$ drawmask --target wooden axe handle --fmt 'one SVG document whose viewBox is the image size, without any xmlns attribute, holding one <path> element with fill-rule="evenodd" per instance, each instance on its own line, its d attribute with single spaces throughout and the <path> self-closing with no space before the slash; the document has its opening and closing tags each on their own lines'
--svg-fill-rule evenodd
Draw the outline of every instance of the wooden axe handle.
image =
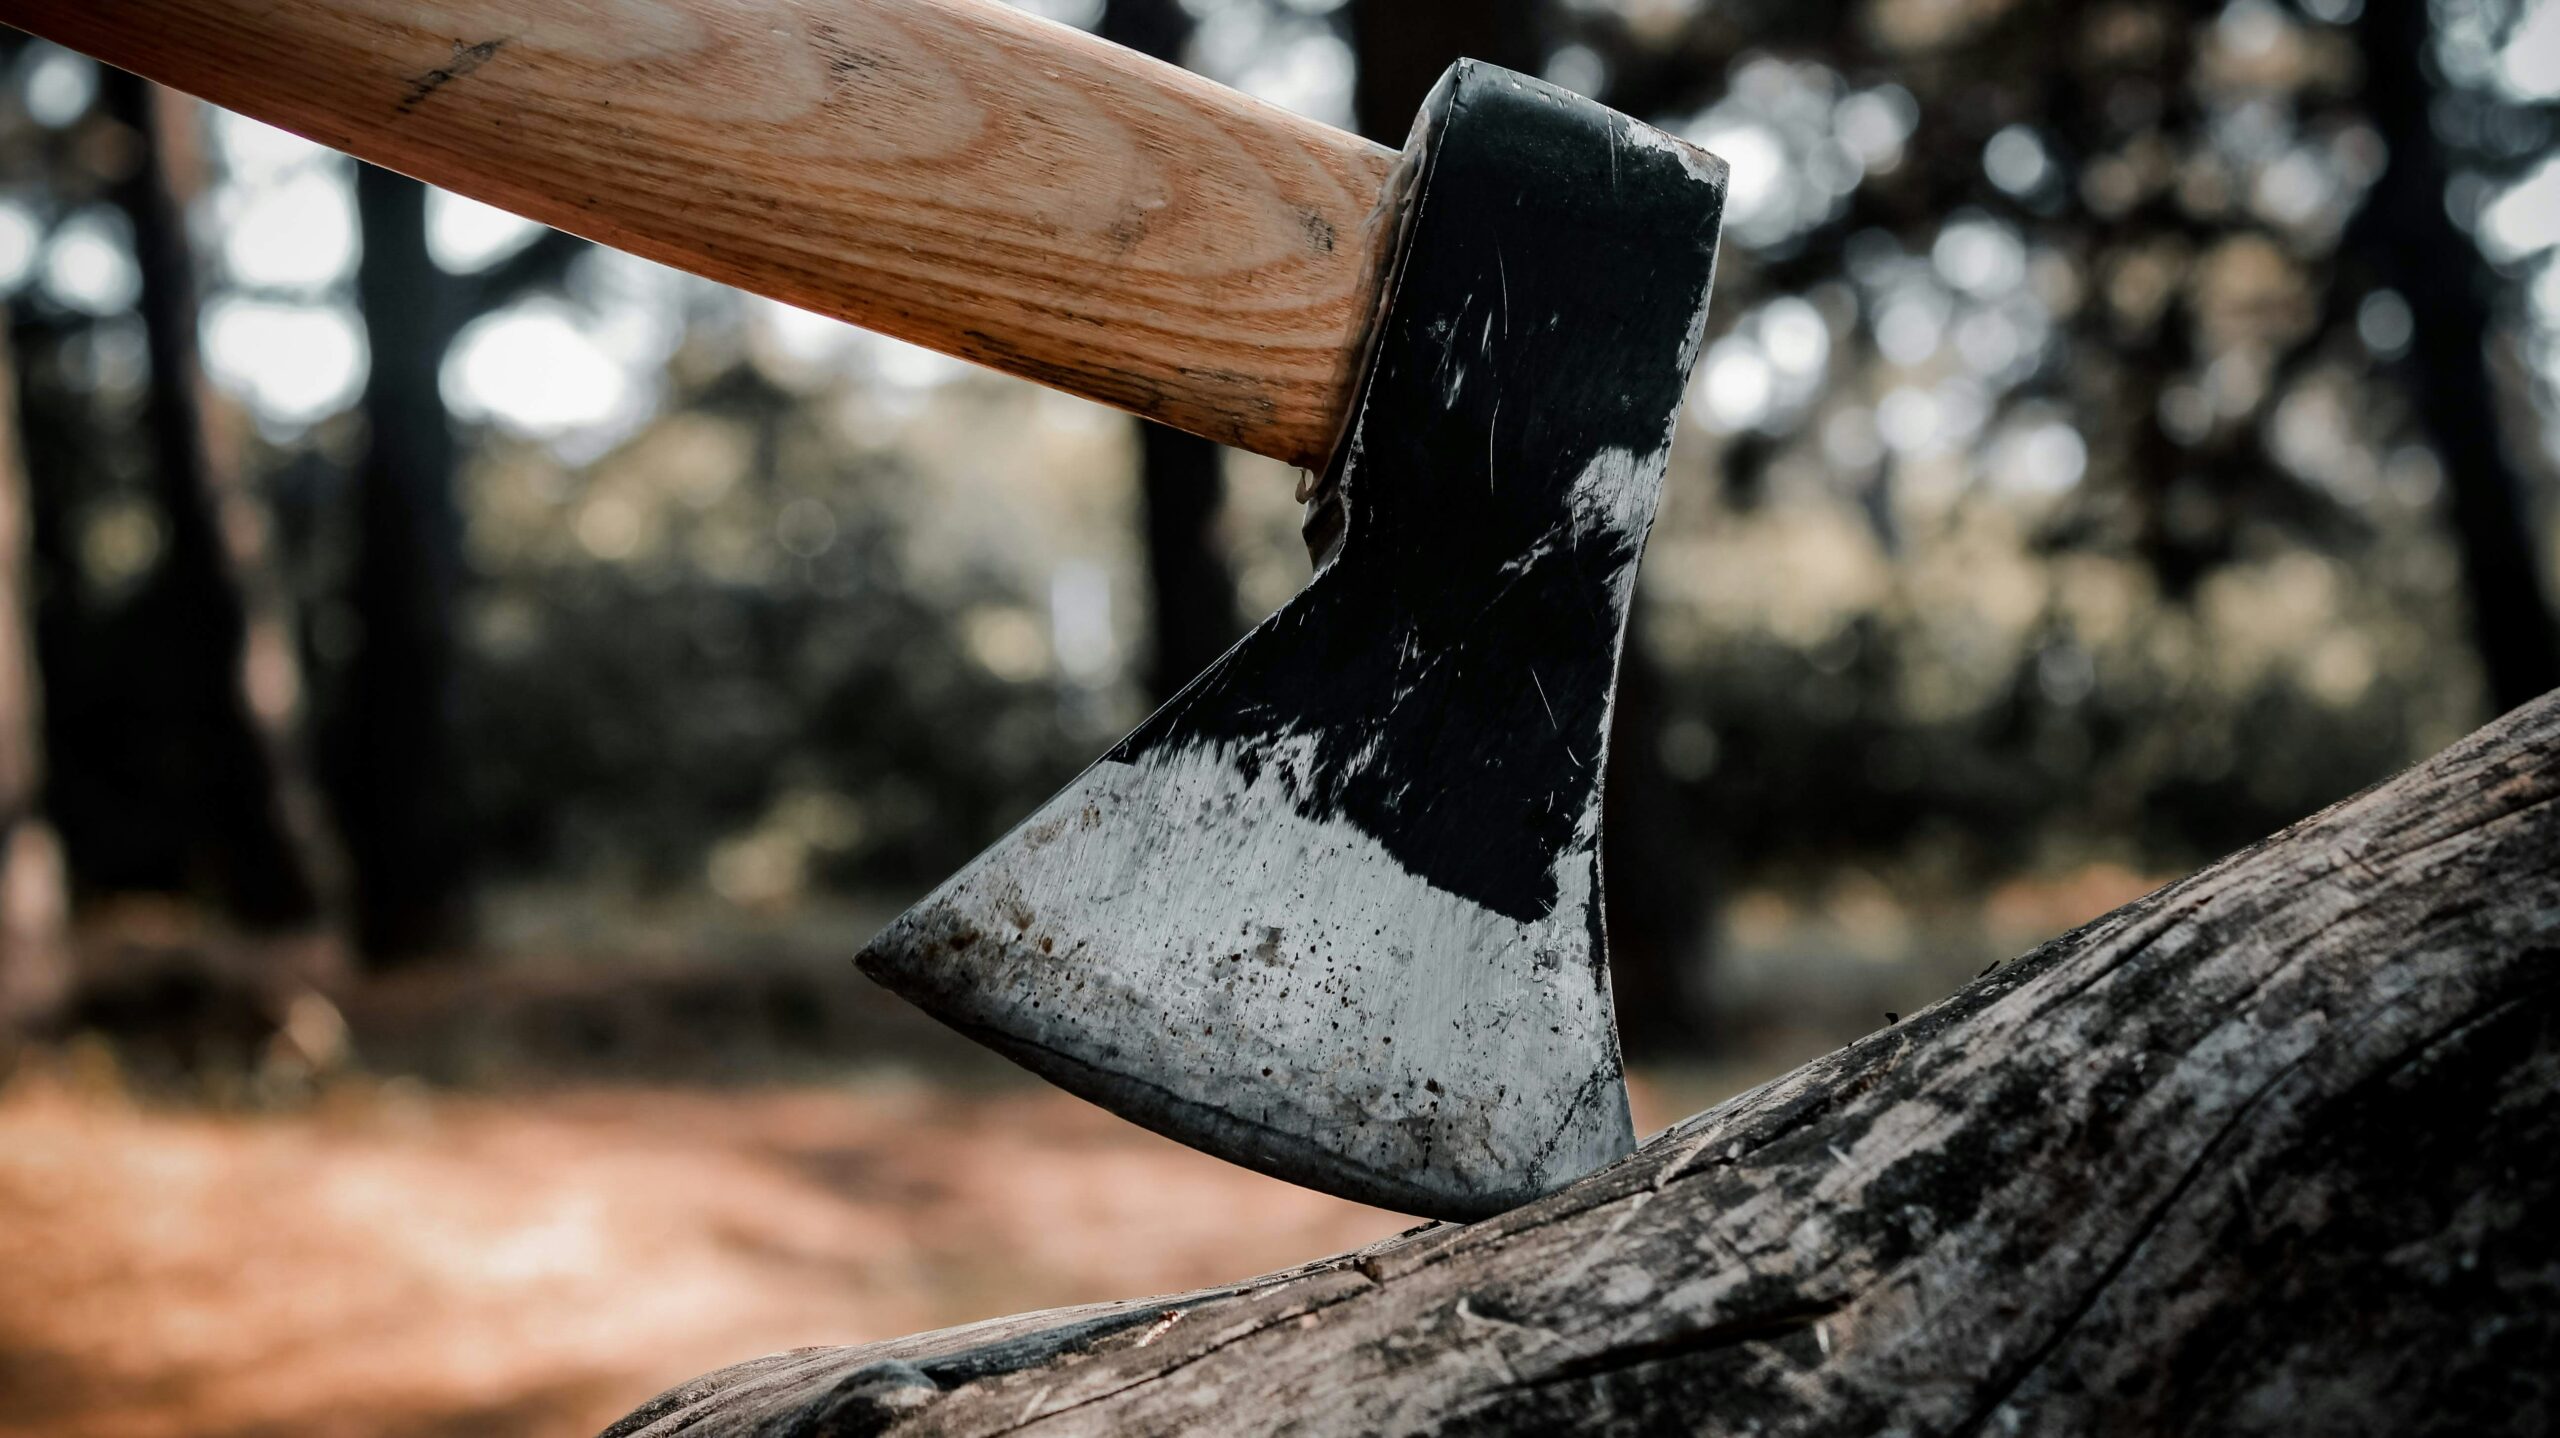
<svg viewBox="0 0 2560 1438">
<path fill-rule="evenodd" d="M 993 0 L 0 0 L 0 20 L 324 144 L 597 241 L 1302 466 L 1323 464 L 1350 400 L 1393 225 L 1376 211 L 1393 152 Z"/>
</svg>

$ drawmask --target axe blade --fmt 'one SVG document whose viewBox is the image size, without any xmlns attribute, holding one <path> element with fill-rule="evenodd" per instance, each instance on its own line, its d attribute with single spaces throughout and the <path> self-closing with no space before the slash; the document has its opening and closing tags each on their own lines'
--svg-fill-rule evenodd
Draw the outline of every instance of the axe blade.
<svg viewBox="0 0 2560 1438">
<path fill-rule="evenodd" d="M 1054 799 L 879 935 L 858 959 L 864 972 L 1032 1070 L 1145 1126 L 1266 1173 L 1400 1211 L 1464 1220 L 1493 1213 L 1560 1187 L 1633 1148 L 1604 956 L 1599 861 L 1601 781 L 1619 644 L 1687 378 L 1701 342 L 1724 194 L 1722 161 L 1585 99 L 1503 69 L 1460 61 L 1426 104 L 1395 187 L 1403 233 L 1358 404 L 1310 515 L 1329 553 L 1307 587 Z"/>
</svg>

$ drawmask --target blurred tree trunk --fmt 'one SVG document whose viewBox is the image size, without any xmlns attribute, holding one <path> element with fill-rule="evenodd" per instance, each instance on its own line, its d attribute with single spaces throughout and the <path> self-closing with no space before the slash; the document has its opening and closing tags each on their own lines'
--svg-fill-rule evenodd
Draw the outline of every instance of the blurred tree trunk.
<svg viewBox="0 0 2560 1438">
<path fill-rule="evenodd" d="M 1639 1056 L 1694 1052 L 1706 1028 L 1693 983 L 1707 946 L 1709 864 L 1689 829 L 1681 788 L 1664 769 L 1659 746 L 1668 718 L 1668 684 L 1644 640 L 1647 606 L 1638 585 L 1613 708 L 1604 804 L 1602 871 L 1609 959 L 1622 1041 Z M 1463 56 L 1535 74 L 1545 61 L 1543 0 L 1352 0 L 1349 13 L 1357 66 L 1353 101 L 1360 131 L 1382 144 L 1401 147 L 1428 92 L 1449 64 Z"/>
<path fill-rule="evenodd" d="M 370 438 L 357 489 L 359 539 L 352 602 L 360 633 L 331 738 L 331 784 L 353 862 L 358 940 L 369 962 L 398 963 L 451 947 L 466 939 L 469 843 L 456 773 L 453 727 L 456 633 L 464 576 L 461 521 L 452 490 L 459 449 L 439 388 L 442 361 L 463 320 L 456 281 L 435 265 L 427 247 L 425 185 L 388 171 L 360 165 L 355 186 L 363 252 L 356 285 L 371 359 L 362 405 Z"/>
<path fill-rule="evenodd" d="M 1661 746 L 1670 716 L 1668 678 L 1644 639 L 1648 607 L 1639 584 L 1631 609 L 1614 704 L 1603 798 L 1603 899 L 1614 998 L 1622 1044 L 1636 1057 L 1694 1057 L 1704 1039 L 1708 1017 L 1698 986 L 1712 948 L 1712 865 L 1693 832 L 1688 790 L 1667 770 Z"/>
<path fill-rule="evenodd" d="M 2492 327 L 2487 272 L 2475 242 L 2455 225 L 2445 204 L 2449 167 L 2432 123 L 2431 30 L 2427 0 L 2369 0 L 2355 26 L 2364 64 L 2366 105 L 2388 148 L 2388 165 L 2351 227 L 2347 242 L 2409 305 L 2415 327 L 2403 370 L 2426 436 L 2443 464 L 2475 636 L 2493 704 L 2501 713 L 2560 685 L 2560 640 L 2537 561 L 2526 484 L 2504 446 L 2496 383 L 2484 353 Z"/>
<path fill-rule="evenodd" d="M 65 882 L 60 846 L 42 812 L 41 696 L 32 608 L 31 503 L 16 421 L 16 378 L 9 346 L 0 340 L 0 1044 L 14 1031 L 43 1023 L 62 1001 L 70 985 Z"/>
<path fill-rule="evenodd" d="M 181 711 L 162 718 L 187 729 L 173 740 L 191 752 L 189 814 L 199 828 L 200 858 L 237 918 L 261 929 L 317 932 L 327 928 L 337 862 L 322 810 L 302 757 L 302 677 L 296 636 L 271 515 L 240 469 L 238 444 L 209 393 L 201 367 L 196 262 L 187 231 L 187 207 L 202 183 L 195 102 L 109 70 L 105 100 L 110 112 L 141 139 L 144 161 L 121 189 L 131 219 L 151 373 L 147 425 L 158 500 L 169 530 L 164 560 L 153 584 L 160 662 L 175 667 Z"/>
<path fill-rule="evenodd" d="M 1146 569 L 1150 595 L 1151 648 L 1146 679 L 1151 701 L 1165 701 L 1235 642 L 1244 630 L 1232 576 L 1217 546 L 1216 527 L 1224 496 L 1223 449 L 1212 441 L 1145 421 L 1137 421 Z M 1178 0 L 1109 0 L 1096 30 L 1104 38 L 1159 59 L 1180 63 L 1194 23 Z"/>
<path fill-rule="evenodd" d="M 452 275 L 436 264 L 427 245 L 427 186 L 387 170 L 359 164 L 355 192 L 363 252 L 356 285 L 371 361 L 361 405 L 369 437 L 358 483 L 358 552 L 351 600 L 360 636 L 326 742 L 330 788 L 351 855 L 358 945 L 372 963 L 397 964 L 452 950 L 469 940 L 473 824 L 463 793 L 454 729 L 461 609 L 469 579 L 462 518 L 455 491 L 462 450 L 440 389 L 444 359 L 466 324 L 535 290 L 556 286 L 587 242 L 547 229 L 511 256 L 476 274 Z"/>
<path fill-rule="evenodd" d="M 1150 698 L 1159 703 L 1169 698 L 1232 645 L 1244 631 L 1232 574 L 1217 545 L 1216 526 L 1225 499 L 1221 447 L 1209 440 L 1140 420 L 1140 469 L 1151 614 L 1151 648 L 1147 679 Z"/>
</svg>

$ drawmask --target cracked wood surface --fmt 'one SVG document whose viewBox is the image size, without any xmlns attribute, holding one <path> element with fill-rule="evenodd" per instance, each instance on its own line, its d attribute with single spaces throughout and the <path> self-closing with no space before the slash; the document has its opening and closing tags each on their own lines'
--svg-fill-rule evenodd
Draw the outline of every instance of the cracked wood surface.
<svg viewBox="0 0 2560 1438">
<path fill-rule="evenodd" d="M 1349 405 L 1394 225 L 1378 208 L 1393 152 L 996 0 L 0 0 L 0 21 L 335 148 L 587 238 L 1301 466 L 1321 466 Z"/>
<path fill-rule="evenodd" d="M 1252 1432 L 2166 1433 L 2543 1433 L 2560 1413 L 2560 692 L 2487 727 L 2421 767 L 2000 967 L 1932 1008 L 1672 1128 L 1626 1160 L 1558 1194 L 1473 1226 L 1443 1225 L 1230 1289 L 1016 1317 L 861 1347 L 807 1349 L 742 1364 L 668 1391 L 609 1431 L 613 1438 L 741 1438 L 745 1435 Z"/>
</svg>

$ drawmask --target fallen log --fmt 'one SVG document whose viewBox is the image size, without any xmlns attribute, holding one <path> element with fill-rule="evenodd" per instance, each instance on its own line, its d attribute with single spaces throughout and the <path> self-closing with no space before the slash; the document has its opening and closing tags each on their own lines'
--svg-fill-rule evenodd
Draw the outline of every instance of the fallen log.
<svg viewBox="0 0 2560 1438">
<path fill-rule="evenodd" d="M 1362 1251 L 1221 1290 L 1027 1315 L 859 1347 L 803 1349 L 736 1366 L 669 1390 L 607 1431 L 610 1438 L 849 1434 L 1403 1432 L 2540 1434 L 2560 1423 L 2560 692 L 2514 712 L 2413 771 L 2000 967 L 1934 1007 L 1674 1127 L 1628 1159 L 1556 1195 L 1472 1226 L 1430 1225 Z"/>
</svg>

